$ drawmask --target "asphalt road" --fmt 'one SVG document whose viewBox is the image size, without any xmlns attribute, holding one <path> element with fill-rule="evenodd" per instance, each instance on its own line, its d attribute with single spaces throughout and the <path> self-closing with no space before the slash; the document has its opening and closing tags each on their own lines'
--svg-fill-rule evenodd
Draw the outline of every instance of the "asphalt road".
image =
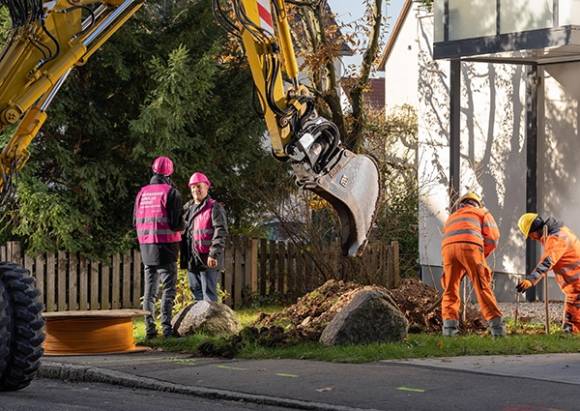
<svg viewBox="0 0 580 411">
<path fill-rule="evenodd" d="M 214 401 L 185 395 L 146 390 L 138 390 L 102 384 L 70 383 L 57 380 L 37 379 L 27 388 L 18 392 L 0 393 L 0 411 L 29 411 L 33 410 L 52 411 L 71 411 L 106 410 L 123 411 L 127 410 L 150 411 L 170 410 L 221 411 L 245 410 L 252 411 L 280 411 L 285 409 L 238 402 L 222 401 Z"/>
<path fill-rule="evenodd" d="M 321 404 L 328 409 L 334 407 L 383 410 L 393 410 L 546 411 L 580 411 L 580 381 L 577 376 L 580 371 L 580 354 L 525 356 L 470 357 L 396 362 L 392 361 L 363 364 L 346 364 L 299 360 L 235 360 L 199 358 L 169 353 L 146 353 L 138 355 L 52 358 L 45 359 L 43 367 L 67 367 L 54 365 L 65 360 L 69 367 L 92 367 L 144 380 L 149 384 L 156 382 L 214 390 L 226 390 L 232 394 L 260 396 Z"/>
</svg>

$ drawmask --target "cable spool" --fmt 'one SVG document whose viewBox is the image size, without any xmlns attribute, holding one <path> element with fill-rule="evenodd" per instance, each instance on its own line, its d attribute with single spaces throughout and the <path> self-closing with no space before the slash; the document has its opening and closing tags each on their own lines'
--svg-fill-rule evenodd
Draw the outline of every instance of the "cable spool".
<svg viewBox="0 0 580 411">
<path fill-rule="evenodd" d="M 43 313 L 46 321 L 46 338 L 44 344 L 45 355 L 49 356 L 110 354 L 148 351 L 148 347 L 136 347 L 134 339 L 132 318 L 146 314 L 141 310 L 104 310 L 100 311 L 70 311 Z"/>
</svg>

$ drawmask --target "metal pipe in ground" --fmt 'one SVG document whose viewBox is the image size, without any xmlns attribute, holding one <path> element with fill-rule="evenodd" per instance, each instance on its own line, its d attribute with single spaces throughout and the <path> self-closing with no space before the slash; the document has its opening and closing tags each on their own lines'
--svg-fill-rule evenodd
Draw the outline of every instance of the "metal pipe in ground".
<svg viewBox="0 0 580 411">
<path fill-rule="evenodd" d="M 516 304 L 514 316 L 514 329 L 517 330 L 519 317 L 520 296 L 520 292 L 516 291 Z"/>
<path fill-rule="evenodd" d="M 549 312 L 548 289 L 548 272 L 546 272 L 544 278 L 544 294 L 545 316 L 545 331 L 548 336 L 550 332 L 550 323 Z M 543 225 L 543 239 L 542 243 L 544 244 L 548 237 L 548 229 L 547 225 Z"/>
<path fill-rule="evenodd" d="M 547 335 L 551 334 L 550 333 L 550 323 L 549 310 L 548 289 L 548 275 L 547 272 L 544 278 L 544 293 L 545 315 L 545 330 Z"/>
<path fill-rule="evenodd" d="M 467 301 L 468 297 L 467 288 L 467 281 L 465 277 L 464 276 L 463 283 L 463 301 L 462 320 L 464 324 L 465 324 L 467 320 Z"/>
</svg>

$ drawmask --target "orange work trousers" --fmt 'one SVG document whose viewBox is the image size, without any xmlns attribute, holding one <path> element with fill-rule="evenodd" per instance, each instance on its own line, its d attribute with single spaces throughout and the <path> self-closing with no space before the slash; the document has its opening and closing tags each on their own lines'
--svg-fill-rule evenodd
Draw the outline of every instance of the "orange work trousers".
<svg viewBox="0 0 580 411">
<path fill-rule="evenodd" d="M 580 293 L 567 293 L 566 296 L 564 308 L 564 327 L 569 329 L 573 333 L 580 333 Z"/>
<path fill-rule="evenodd" d="M 460 291 L 460 285 L 463 278 L 466 274 L 471 282 L 483 317 L 488 321 L 494 318 L 502 316 L 494 294 L 491 288 L 492 272 L 485 259 L 482 249 L 477 245 L 469 243 L 453 243 L 445 246 L 442 250 L 443 265 L 444 271 L 441 281 L 444 292 L 442 299 L 442 316 L 444 320 L 459 320 L 459 310 L 461 302 Z"/>
</svg>

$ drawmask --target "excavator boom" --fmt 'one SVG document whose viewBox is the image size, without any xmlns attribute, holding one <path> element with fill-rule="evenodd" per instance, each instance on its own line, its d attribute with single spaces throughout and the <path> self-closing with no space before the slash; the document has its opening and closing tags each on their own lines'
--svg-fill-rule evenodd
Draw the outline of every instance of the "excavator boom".
<svg viewBox="0 0 580 411">
<path fill-rule="evenodd" d="M 312 97 L 305 86 L 301 85 L 298 79 L 299 72 L 291 37 L 285 0 L 229 0 L 229 5 L 236 17 L 231 19 L 219 0 L 213 0 L 214 11 L 218 19 L 229 32 L 240 39 L 247 57 L 270 136 L 275 157 L 281 160 L 289 160 L 299 186 L 315 193 L 329 202 L 336 211 L 341 223 L 342 250 L 344 255 L 355 256 L 362 252 L 374 220 L 380 193 L 380 182 L 378 168 L 373 159 L 367 156 L 353 153 L 342 146 L 338 129 L 333 123 L 317 114 Z"/>
<path fill-rule="evenodd" d="M 41 128 L 46 118 L 46 111 L 72 69 L 85 63 L 143 4 L 143 0 L 60 0 L 52 1 L 32 0 L 2 0 L 9 9 L 13 26 L 8 41 L 0 55 L 0 132 L 11 126 L 17 127 L 0 155 L 0 191 L 4 194 L 10 191 L 9 185 L 13 176 L 28 160 L 28 147 Z M 83 20 L 83 12 L 87 15 Z"/>
</svg>

